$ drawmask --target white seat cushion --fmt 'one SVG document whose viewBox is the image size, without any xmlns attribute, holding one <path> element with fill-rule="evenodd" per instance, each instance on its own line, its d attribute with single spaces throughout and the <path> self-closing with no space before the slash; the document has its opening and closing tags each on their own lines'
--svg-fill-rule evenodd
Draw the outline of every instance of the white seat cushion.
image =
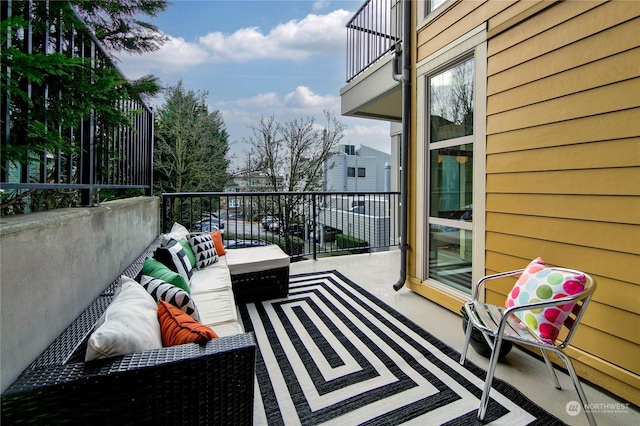
<svg viewBox="0 0 640 426">
<path fill-rule="evenodd" d="M 239 321 L 230 321 L 222 323 L 207 325 L 220 337 L 231 336 L 239 334 L 244 333 L 244 328 Z"/>
<path fill-rule="evenodd" d="M 209 326 L 217 333 L 216 325 L 231 321 L 238 321 L 238 316 L 233 292 L 230 288 L 214 291 L 205 292 L 191 295 L 198 309 L 200 316 L 200 322 L 205 325 Z"/>
<path fill-rule="evenodd" d="M 191 295 L 194 296 L 203 293 L 207 293 L 212 291 L 227 290 L 231 290 L 231 281 L 230 274 L 223 256 L 219 261 L 202 269 L 194 270 L 194 273 L 191 279 L 190 287 Z"/>
<path fill-rule="evenodd" d="M 289 266 L 290 262 L 289 256 L 281 250 L 279 246 L 274 244 L 265 246 L 236 249 L 227 250 L 225 257 L 229 271 L 233 275 L 283 268 Z"/>
</svg>

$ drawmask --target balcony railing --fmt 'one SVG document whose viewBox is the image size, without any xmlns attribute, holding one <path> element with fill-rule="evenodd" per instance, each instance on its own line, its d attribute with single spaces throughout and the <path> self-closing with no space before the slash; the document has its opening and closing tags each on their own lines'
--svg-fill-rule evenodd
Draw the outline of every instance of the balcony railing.
<svg viewBox="0 0 640 426">
<path fill-rule="evenodd" d="M 130 125 L 109 126 L 102 113 L 94 109 L 77 122 L 64 125 L 50 122 L 52 108 L 70 95 L 69 87 L 63 87 L 54 72 L 38 82 L 28 76 L 20 75 L 7 64 L 2 63 L 1 119 L 2 127 L 0 143 L 7 149 L 28 144 L 27 137 L 33 123 L 37 121 L 46 131 L 55 133 L 71 145 L 71 150 L 32 150 L 20 160 L 10 162 L 3 158 L 0 169 L 0 183 L 3 189 L 28 190 L 51 189 L 79 189 L 81 205 L 91 205 L 93 191 L 98 188 L 111 189 L 140 188 L 151 194 L 152 188 L 153 112 L 141 99 L 122 94 L 112 107 L 114 111 L 122 111 Z M 3 24 L 16 17 L 27 23 L 18 29 L 3 25 L 7 32 L 3 37 L 3 49 L 13 48 L 28 56 L 39 54 L 60 54 L 90 62 L 92 76 L 97 70 L 118 69 L 92 33 L 71 22 L 67 2 L 21 1 L 2 0 L 0 7 Z M 27 97 L 9 96 L 11 87 L 19 88 Z"/>
<path fill-rule="evenodd" d="M 402 19 L 401 6 L 402 0 L 367 0 L 355 14 L 347 24 L 347 82 L 349 82 L 380 59 L 394 50 L 396 45 L 402 41 Z"/>
<path fill-rule="evenodd" d="M 399 231 L 397 221 L 398 192 L 246 192 L 222 193 L 162 193 L 161 221 L 163 233 L 169 232 L 174 222 L 178 222 L 193 232 L 212 232 L 218 229 L 222 232 L 225 245 L 230 249 L 256 245 L 277 244 L 291 256 L 292 261 L 323 256 L 381 251 L 398 245 Z"/>
</svg>

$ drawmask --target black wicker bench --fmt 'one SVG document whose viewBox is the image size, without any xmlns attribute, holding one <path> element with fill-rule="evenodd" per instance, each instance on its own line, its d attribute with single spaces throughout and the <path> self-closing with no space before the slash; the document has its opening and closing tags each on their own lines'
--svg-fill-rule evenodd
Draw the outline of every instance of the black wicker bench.
<svg viewBox="0 0 640 426">
<path fill-rule="evenodd" d="M 252 424 L 253 416 L 256 345 L 252 332 L 210 340 L 205 344 L 186 344 L 85 363 L 86 342 L 95 324 L 110 303 L 117 285 L 117 280 L 107 288 L 18 378 L 2 395 L 2 424 L 186 424 Z M 160 242 L 159 238 L 151 244 L 123 274 L 134 278 L 140 272 L 145 257 L 150 256 Z"/>
</svg>

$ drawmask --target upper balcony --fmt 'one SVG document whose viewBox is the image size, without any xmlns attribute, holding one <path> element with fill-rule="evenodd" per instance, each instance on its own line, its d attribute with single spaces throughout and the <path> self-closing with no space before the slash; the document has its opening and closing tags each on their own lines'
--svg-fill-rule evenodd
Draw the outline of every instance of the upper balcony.
<svg viewBox="0 0 640 426">
<path fill-rule="evenodd" d="M 402 27 L 401 0 L 367 0 L 359 9 L 347 24 L 347 85 L 341 88 L 341 115 L 396 121 L 401 121 L 401 84 L 392 78 L 396 70 L 396 48 L 402 42 Z"/>
</svg>

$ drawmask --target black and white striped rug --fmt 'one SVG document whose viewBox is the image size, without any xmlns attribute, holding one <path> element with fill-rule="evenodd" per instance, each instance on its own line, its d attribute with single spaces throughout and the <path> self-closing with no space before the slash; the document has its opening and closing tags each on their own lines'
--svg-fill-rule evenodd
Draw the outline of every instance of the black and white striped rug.
<svg viewBox="0 0 640 426">
<path fill-rule="evenodd" d="M 337 425 L 378 424 L 460 425 L 475 424 L 485 372 L 468 361 L 465 367 L 460 366 L 458 353 L 339 273 L 331 272 L 291 276 L 289 298 L 241 305 L 240 312 L 246 331 L 254 331 L 259 348 L 256 369 L 258 396 L 256 407 L 265 413 L 255 413 L 256 423 L 296 425 L 333 424 Z M 506 383 L 495 379 L 486 423 L 511 425 L 540 424 L 562 424 L 559 420 L 543 410 Z"/>
</svg>

